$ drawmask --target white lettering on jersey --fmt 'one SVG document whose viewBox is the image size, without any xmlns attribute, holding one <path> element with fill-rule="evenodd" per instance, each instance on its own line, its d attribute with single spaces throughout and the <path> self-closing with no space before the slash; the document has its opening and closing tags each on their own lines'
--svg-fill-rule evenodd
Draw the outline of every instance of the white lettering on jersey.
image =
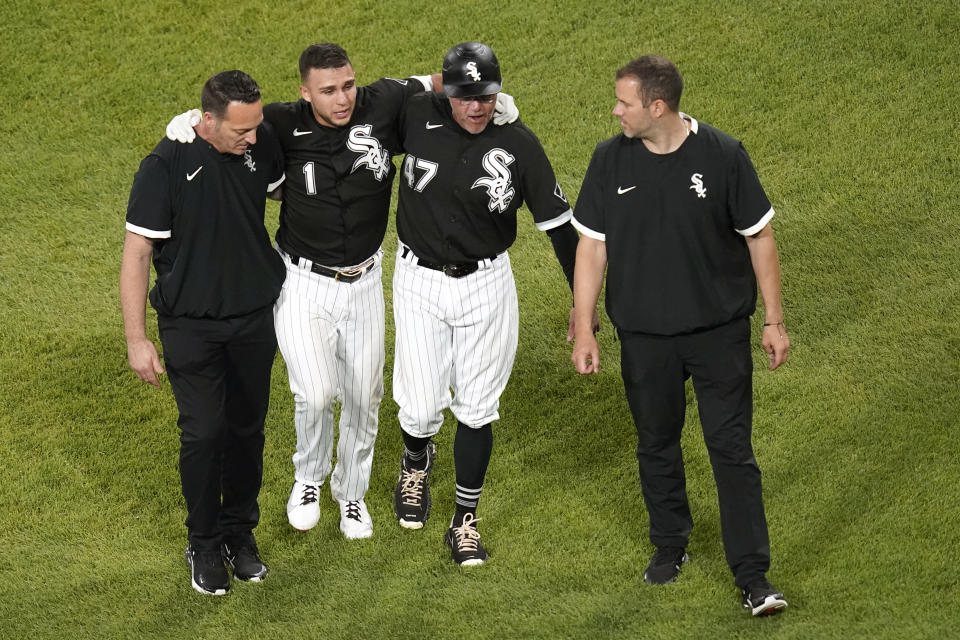
<svg viewBox="0 0 960 640">
<path fill-rule="evenodd" d="M 507 167 L 516 160 L 511 154 L 500 148 L 494 148 L 487 152 L 482 159 L 482 166 L 488 173 L 490 177 L 478 178 L 470 188 L 485 187 L 490 198 L 488 209 L 492 212 L 496 210 L 502 213 L 506 210 L 514 196 L 515 192 L 511 186 L 513 177 Z"/>
<path fill-rule="evenodd" d="M 561 188 L 558 181 L 556 184 L 554 192 L 554 195 L 566 203 L 568 202 L 566 197 Z"/>
<path fill-rule="evenodd" d="M 696 173 L 691 176 L 691 180 L 692 184 L 689 188 L 695 190 L 698 198 L 706 198 L 707 191 L 703 184 L 702 178 L 703 178 L 702 174 Z"/>
<path fill-rule="evenodd" d="M 348 149 L 361 154 L 354 163 L 351 172 L 355 172 L 359 168 L 365 166 L 373 173 L 376 180 L 381 181 L 388 172 L 391 165 L 389 154 L 383 149 L 380 142 L 377 138 L 370 136 L 372 125 L 366 124 L 353 126 L 349 132 L 347 145 Z"/>
<path fill-rule="evenodd" d="M 256 165 L 252 157 L 251 151 L 248 148 L 244 153 L 244 159 L 245 157 L 244 165 L 249 168 L 250 172 L 256 172 Z"/>
<path fill-rule="evenodd" d="M 465 73 L 475 82 L 481 81 L 481 76 L 474 61 L 469 61 L 465 66 Z"/>
</svg>

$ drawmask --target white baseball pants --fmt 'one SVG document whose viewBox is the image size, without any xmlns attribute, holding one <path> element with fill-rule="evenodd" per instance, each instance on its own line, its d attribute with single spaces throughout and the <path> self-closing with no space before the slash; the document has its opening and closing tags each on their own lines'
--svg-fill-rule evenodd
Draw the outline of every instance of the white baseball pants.
<svg viewBox="0 0 960 640">
<path fill-rule="evenodd" d="M 385 311 L 381 275 L 382 250 L 375 257 L 375 264 L 356 281 L 345 283 L 310 271 L 311 262 L 301 258 L 298 265 L 292 264 L 289 257 L 282 253 L 287 269 L 286 279 L 274 310 L 278 344 L 287 366 L 290 387 L 295 399 L 296 451 L 293 456 L 296 481 L 320 485 L 330 473 L 334 432 L 334 401 L 341 401 L 336 467 L 330 477 L 331 493 L 336 500 L 357 500 L 363 498 L 368 488 L 378 424 L 378 412 L 383 393 L 384 337 Z"/>
<path fill-rule="evenodd" d="M 518 341 L 518 305 L 515 285 L 508 255 L 505 251 L 494 260 L 483 260 L 480 270 L 462 278 L 452 278 L 439 271 L 418 266 L 412 253 L 403 259 L 401 245 L 397 255 L 393 286 L 396 339 L 393 386 L 394 398 L 399 406 L 399 421 L 405 432 L 417 437 L 431 437 L 438 432 L 443 420 L 442 411 L 449 407 L 458 420 L 469 426 L 478 427 L 499 419 L 499 398 L 506 386 L 512 370 Z"/>
</svg>

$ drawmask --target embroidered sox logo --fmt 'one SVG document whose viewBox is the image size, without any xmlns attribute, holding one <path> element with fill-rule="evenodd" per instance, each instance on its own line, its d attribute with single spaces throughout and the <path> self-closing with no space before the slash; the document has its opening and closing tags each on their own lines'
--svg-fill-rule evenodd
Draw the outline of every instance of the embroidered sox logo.
<svg viewBox="0 0 960 640">
<path fill-rule="evenodd" d="M 348 137 L 347 148 L 361 155 L 354 162 L 351 173 L 361 167 L 365 166 L 373 173 L 376 180 L 381 181 L 388 172 L 391 165 L 389 153 L 382 149 L 381 143 L 377 138 L 370 136 L 372 125 L 366 124 L 352 127 Z"/>
<path fill-rule="evenodd" d="M 707 191 L 703 184 L 702 178 L 702 174 L 696 173 L 691 176 L 691 180 L 692 184 L 689 188 L 695 190 L 698 198 L 706 198 Z"/>
<path fill-rule="evenodd" d="M 490 177 L 478 178 L 470 188 L 485 187 L 490 198 L 488 209 L 492 212 L 496 210 L 502 213 L 506 210 L 516 191 L 511 187 L 512 177 L 508 167 L 516 158 L 501 148 L 494 148 L 486 153 L 482 161 L 482 166 L 488 173 Z"/>
<path fill-rule="evenodd" d="M 248 167 L 251 172 L 256 172 L 256 164 L 252 158 L 251 150 L 247 149 L 244 153 L 244 165 Z"/>
<path fill-rule="evenodd" d="M 481 81 L 481 76 L 474 61 L 469 61 L 465 66 L 465 73 L 475 82 Z"/>
</svg>

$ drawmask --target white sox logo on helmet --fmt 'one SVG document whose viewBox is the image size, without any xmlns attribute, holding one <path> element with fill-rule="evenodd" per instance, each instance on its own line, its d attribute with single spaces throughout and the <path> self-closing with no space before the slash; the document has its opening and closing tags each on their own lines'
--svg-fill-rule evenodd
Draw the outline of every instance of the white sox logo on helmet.
<svg viewBox="0 0 960 640">
<path fill-rule="evenodd" d="M 465 66 L 465 73 L 475 82 L 481 81 L 481 76 L 477 68 L 476 62 L 470 60 Z"/>
<path fill-rule="evenodd" d="M 485 187 L 490 198 L 488 208 L 491 212 L 496 211 L 503 213 L 509 205 L 516 191 L 511 187 L 512 181 L 512 176 L 508 168 L 515 160 L 514 156 L 500 148 L 494 148 L 487 152 L 482 159 L 482 166 L 488 173 L 490 177 L 478 178 L 470 188 Z"/>
<path fill-rule="evenodd" d="M 372 125 L 367 124 L 353 126 L 348 134 L 347 149 L 361 154 L 354 163 L 350 173 L 354 172 L 359 168 L 365 166 L 373 173 L 376 180 L 381 181 L 388 172 L 391 165 L 389 154 L 385 151 L 377 138 L 370 136 Z"/>
</svg>

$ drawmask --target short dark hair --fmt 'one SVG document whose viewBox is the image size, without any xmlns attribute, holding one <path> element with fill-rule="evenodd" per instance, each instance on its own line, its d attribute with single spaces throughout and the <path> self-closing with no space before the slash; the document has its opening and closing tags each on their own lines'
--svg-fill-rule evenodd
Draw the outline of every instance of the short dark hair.
<svg viewBox="0 0 960 640">
<path fill-rule="evenodd" d="M 639 83 L 639 93 L 644 107 L 656 100 L 663 100 L 672 111 L 679 111 L 679 105 L 683 87 L 683 81 L 678 69 L 671 61 L 664 57 L 653 55 L 646 55 L 631 61 L 617 71 L 616 76 L 617 80 L 627 77 L 634 77 Z"/>
<path fill-rule="evenodd" d="M 260 89 L 257 83 L 252 77 L 240 70 L 231 70 L 218 73 L 210 78 L 205 84 L 201 93 L 201 105 L 204 112 L 209 112 L 218 119 L 223 118 L 229 102 L 238 102 L 246 104 L 255 103 L 261 99 Z"/>
<path fill-rule="evenodd" d="M 348 56 L 345 50 L 337 44 L 329 43 L 319 43 L 308 46 L 302 53 L 299 59 L 299 69 L 301 80 L 305 81 L 311 69 L 336 69 L 351 64 Z"/>
</svg>

